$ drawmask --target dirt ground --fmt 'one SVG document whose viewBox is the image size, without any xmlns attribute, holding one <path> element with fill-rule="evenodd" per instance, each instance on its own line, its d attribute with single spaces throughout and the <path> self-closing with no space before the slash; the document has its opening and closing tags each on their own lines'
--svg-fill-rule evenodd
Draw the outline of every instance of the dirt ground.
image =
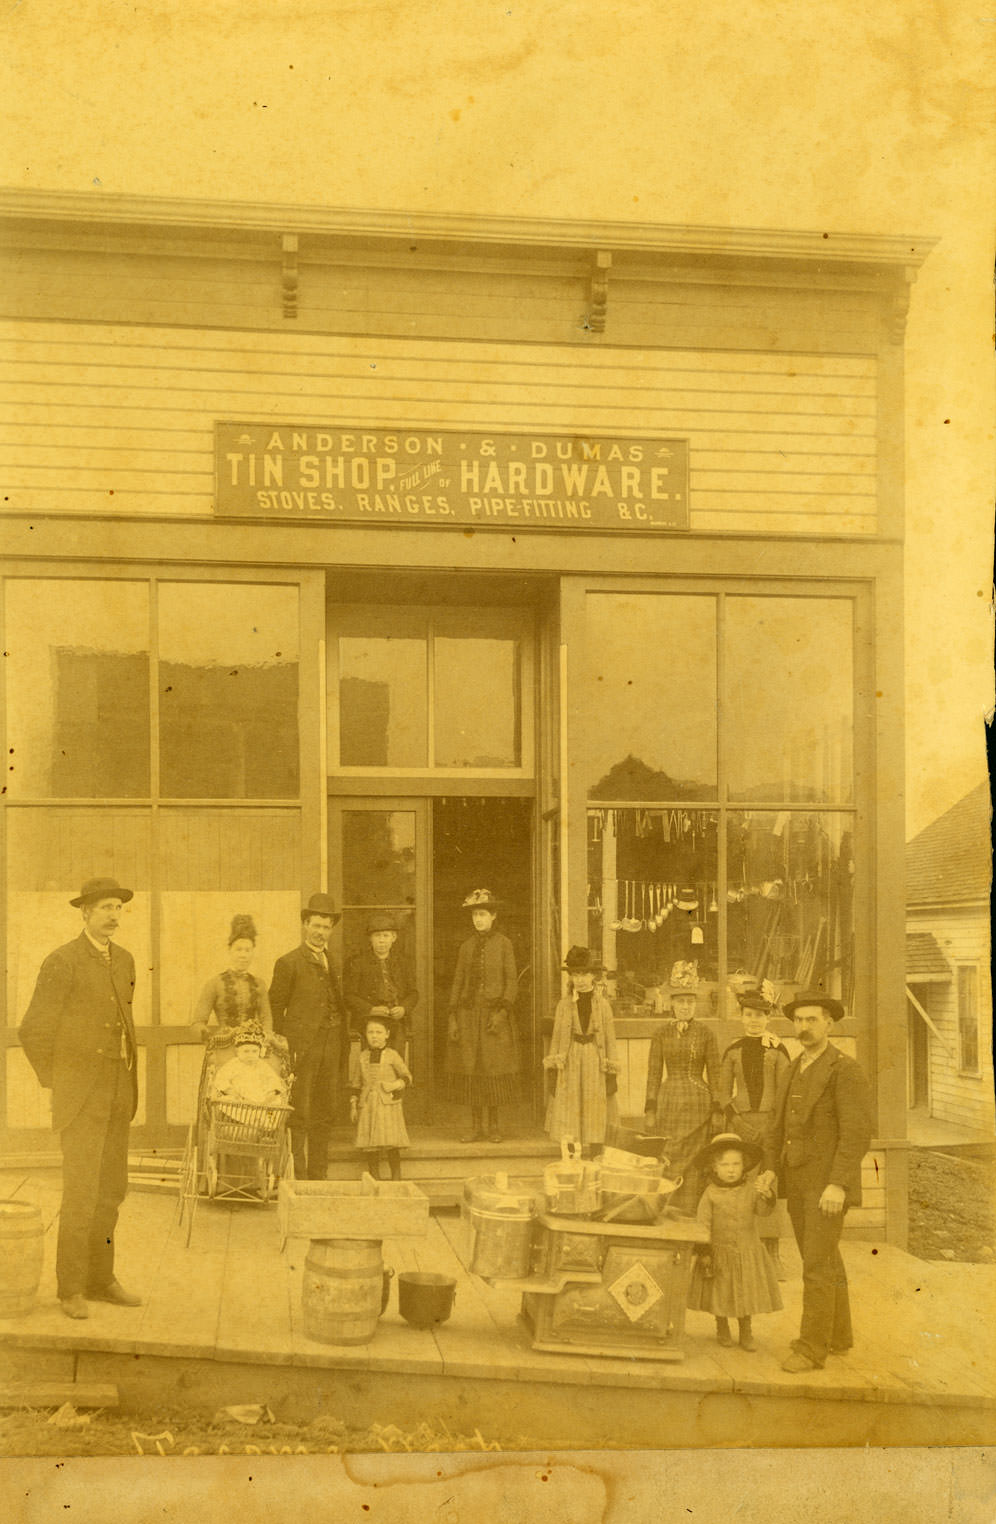
<svg viewBox="0 0 996 1524">
<path fill-rule="evenodd" d="M 966 1262 L 988 1262 L 996 1258 L 996 1158 L 980 1159 L 962 1157 L 926 1149 L 914 1149 L 910 1151 L 909 1176 L 909 1253 L 925 1260 L 945 1259 Z"/>
</svg>

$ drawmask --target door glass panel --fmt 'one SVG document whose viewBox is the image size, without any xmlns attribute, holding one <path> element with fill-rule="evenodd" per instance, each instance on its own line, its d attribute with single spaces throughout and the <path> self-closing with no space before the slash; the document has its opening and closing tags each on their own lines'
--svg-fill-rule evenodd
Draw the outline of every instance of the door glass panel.
<svg viewBox="0 0 996 1524">
<path fill-rule="evenodd" d="M 715 797 L 717 785 L 716 704 L 717 665 L 715 600 L 710 597 L 600 593 L 587 596 L 585 629 L 586 665 L 583 698 L 587 721 L 587 791 L 590 799 L 689 800 Z"/>
<path fill-rule="evenodd" d="M 853 717 L 852 606 L 847 599 L 729 597 L 726 602 L 726 641 L 728 768 L 730 798 L 744 801 L 851 802 L 853 795 Z"/>
<path fill-rule="evenodd" d="M 339 749 L 341 766 L 426 767 L 427 761 L 428 711 L 426 658 L 428 645 L 424 637 L 342 636 L 339 640 Z"/>
<path fill-rule="evenodd" d="M 150 791 L 150 733 L 148 592 L 146 586 L 130 582 L 14 579 L 7 581 L 6 665 L 9 757 L 6 782 L 9 797 L 128 798 L 147 796 Z"/>
<path fill-rule="evenodd" d="M 414 811 L 368 810 L 347 810 L 342 813 L 343 951 L 344 962 L 367 945 L 366 920 L 372 908 L 390 909 L 399 925 L 398 946 L 404 958 L 410 962 L 414 960 L 414 918 L 416 898 L 416 815 Z"/>
<path fill-rule="evenodd" d="M 298 593 L 297 588 L 187 583 L 161 585 L 159 596 L 160 654 L 159 678 L 161 794 L 176 798 L 291 798 L 299 794 L 298 675 Z"/>
<path fill-rule="evenodd" d="M 513 639 L 436 636 L 434 643 L 435 709 L 435 765 L 442 767 L 479 768 L 512 768 L 521 765 L 521 687 L 519 642 Z"/>
</svg>

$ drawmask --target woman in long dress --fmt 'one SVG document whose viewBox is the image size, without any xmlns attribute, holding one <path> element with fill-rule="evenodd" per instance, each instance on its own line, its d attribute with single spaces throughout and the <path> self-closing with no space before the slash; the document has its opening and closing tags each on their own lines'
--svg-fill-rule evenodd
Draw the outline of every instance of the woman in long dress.
<svg viewBox="0 0 996 1524">
<path fill-rule="evenodd" d="M 237 913 L 232 919 L 228 942 L 229 966 L 205 984 L 197 1001 L 191 1022 L 207 1030 L 213 1025 L 234 1028 L 251 1021 L 259 1022 L 267 1036 L 272 1034 L 272 1018 L 266 985 L 249 971 L 255 951 L 257 932 L 252 916 Z"/>
<path fill-rule="evenodd" d="M 701 1173 L 694 1160 L 722 1119 L 718 1096 L 719 1066 L 717 1042 L 711 1030 L 696 1018 L 698 975 L 694 963 L 677 962 L 670 976 L 671 1018 L 656 1030 L 651 1041 L 645 1107 L 645 1131 L 666 1137 L 665 1150 L 672 1174 L 683 1176 L 683 1185 L 671 1198 L 671 1204 L 691 1211 L 701 1193 Z"/>
<path fill-rule="evenodd" d="M 462 904 L 471 914 L 474 931 L 460 946 L 449 1005 L 450 1078 L 452 1097 L 471 1106 L 471 1132 L 461 1142 L 502 1141 L 498 1123 L 498 1107 L 517 1098 L 519 1087 L 519 1048 L 513 1013 L 517 990 L 517 971 L 511 940 L 494 927 L 500 904 L 487 888 L 472 892 Z"/>
<path fill-rule="evenodd" d="M 595 988 L 596 977 L 603 970 L 600 962 L 587 947 L 574 946 L 569 950 L 563 966 L 570 976 L 571 989 L 557 1004 L 549 1050 L 542 1062 L 554 1085 L 546 1113 L 546 1131 L 555 1142 L 569 1137 L 580 1142 L 585 1153 L 590 1154 L 605 1141 L 608 1128 L 617 1122 L 618 1065 L 612 1008 L 608 1000 Z"/>
</svg>

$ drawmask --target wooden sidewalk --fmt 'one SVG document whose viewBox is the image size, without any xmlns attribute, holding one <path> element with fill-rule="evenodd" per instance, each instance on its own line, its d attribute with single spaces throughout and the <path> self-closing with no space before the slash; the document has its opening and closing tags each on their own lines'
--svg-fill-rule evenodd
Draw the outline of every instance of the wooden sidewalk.
<svg viewBox="0 0 996 1524">
<path fill-rule="evenodd" d="M 60 1187 L 54 1173 L 9 1173 L 0 1182 L 0 1195 L 37 1202 L 48 1227 L 43 1279 L 35 1309 L 24 1318 L 0 1321 L 1 1379 L 116 1380 L 125 1406 L 146 1407 L 258 1402 L 304 1418 L 326 1410 L 348 1423 L 389 1422 L 414 1426 L 423 1417 L 440 1416 L 457 1432 L 481 1432 L 522 1448 L 738 1445 L 991 1444 L 996 1438 L 996 1270 L 987 1266 L 922 1262 L 886 1245 L 845 1243 L 856 1331 L 855 1351 L 803 1376 L 789 1376 L 779 1366 L 798 1327 L 801 1287 L 795 1247 L 783 1242 L 785 1310 L 756 1319 L 757 1353 L 718 1347 L 708 1315 L 688 1313 L 683 1363 L 536 1352 L 519 1317 L 519 1295 L 470 1276 L 460 1258 L 461 1225 L 453 1213 L 432 1217 L 426 1238 L 383 1243 L 386 1266 L 444 1272 L 458 1281 L 452 1318 L 433 1332 L 412 1330 L 398 1313 L 396 1288 L 370 1345 L 353 1348 L 316 1344 L 302 1330 L 300 1289 L 306 1241 L 290 1240 L 281 1255 L 274 1207 L 199 1202 L 189 1248 L 175 1222 L 175 1199 L 133 1190 L 123 1208 L 117 1237 L 120 1280 L 146 1299 L 138 1310 L 91 1303 L 87 1322 L 69 1322 L 56 1303 L 54 1278 L 54 1229 Z"/>
</svg>

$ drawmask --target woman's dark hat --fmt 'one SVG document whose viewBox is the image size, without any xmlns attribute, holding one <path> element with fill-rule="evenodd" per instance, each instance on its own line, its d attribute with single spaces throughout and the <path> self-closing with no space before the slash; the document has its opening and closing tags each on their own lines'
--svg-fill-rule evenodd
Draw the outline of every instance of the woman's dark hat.
<svg viewBox="0 0 996 1524">
<path fill-rule="evenodd" d="M 604 965 L 600 957 L 587 947 L 576 945 L 570 948 L 565 957 L 563 967 L 569 974 L 584 973 L 596 974 L 603 971 Z"/>
<path fill-rule="evenodd" d="M 307 905 L 301 909 L 301 917 L 303 922 L 313 915 L 319 915 L 331 917 L 334 926 L 342 917 L 336 909 L 333 899 L 326 893 L 315 893 L 311 897 Z"/>
<path fill-rule="evenodd" d="M 366 922 L 366 935 L 381 931 L 389 931 L 397 933 L 398 925 L 396 918 L 390 913 L 385 911 L 376 911 L 369 915 Z"/>
<path fill-rule="evenodd" d="M 83 884 L 80 894 L 69 902 L 71 906 L 79 908 L 106 898 L 118 898 L 125 904 L 133 899 L 133 890 L 121 887 L 114 878 L 106 877 L 99 877 L 88 880 Z"/>
<path fill-rule="evenodd" d="M 804 1007 L 815 1006 L 824 1009 L 835 1022 L 841 1020 L 845 1015 L 845 1009 L 842 1002 L 819 991 L 804 991 L 798 993 L 793 1000 L 785 1004 L 783 1008 L 783 1014 L 791 1019 L 797 1009 Z"/>
<path fill-rule="evenodd" d="M 748 990 L 741 993 L 737 993 L 736 997 L 741 1010 L 755 1010 L 767 1014 L 771 1014 L 771 1007 L 769 1003 L 759 991 Z"/>
<path fill-rule="evenodd" d="M 502 908 L 501 903 L 490 889 L 482 888 L 471 892 L 464 900 L 462 907 L 472 911 L 481 909 L 496 913 Z"/>
<path fill-rule="evenodd" d="M 694 1156 L 692 1163 L 695 1168 L 708 1171 L 716 1154 L 729 1150 L 736 1150 L 742 1153 L 744 1160 L 745 1173 L 761 1161 L 762 1151 L 758 1145 L 747 1141 L 734 1132 L 726 1132 L 717 1135 Z"/>
</svg>

